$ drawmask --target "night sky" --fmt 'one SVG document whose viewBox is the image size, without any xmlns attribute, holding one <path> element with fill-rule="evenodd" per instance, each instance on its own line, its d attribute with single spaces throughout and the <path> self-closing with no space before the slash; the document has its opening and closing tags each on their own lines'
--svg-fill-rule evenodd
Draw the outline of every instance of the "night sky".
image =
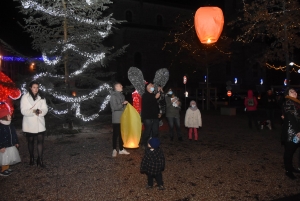
<svg viewBox="0 0 300 201">
<path fill-rule="evenodd" d="M 25 55 L 30 56 L 38 56 L 39 53 L 31 49 L 31 39 L 28 33 L 25 32 L 19 24 L 18 22 L 23 22 L 23 15 L 19 13 L 19 9 L 17 7 L 21 4 L 12 0 L 0 0 L 0 38 L 10 45 L 16 50 Z M 197 10 L 198 7 L 205 5 L 214 5 L 221 6 L 223 1 L 219 0 L 178 0 L 145 0 L 145 2 L 161 3 L 182 5 L 182 6 Z"/>
</svg>

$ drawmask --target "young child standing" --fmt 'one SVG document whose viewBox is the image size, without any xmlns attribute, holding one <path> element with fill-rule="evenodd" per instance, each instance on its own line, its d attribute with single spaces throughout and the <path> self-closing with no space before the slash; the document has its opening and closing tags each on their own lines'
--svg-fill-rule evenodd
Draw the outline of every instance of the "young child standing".
<svg viewBox="0 0 300 201">
<path fill-rule="evenodd" d="M 192 136 L 193 130 L 194 132 L 194 140 L 197 141 L 198 139 L 198 133 L 197 129 L 200 127 L 202 127 L 202 122 L 200 110 L 198 109 L 195 101 L 193 99 L 190 103 L 190 107 L 187 109 L 185 117 L 185 126 L 189 128 L 189 140 L 192 140 L 193 137 Z"/>
<path fill-rule="evenodd" d="M 21 162 L 21 161 L 17 147 L 19 147 L 19 144 L 17 135 L 14 127 L 10 124 L 11 122 L 11 116 L 8 111 L 2 110 L 0 112 L 0 161 L 1 169 L 0 176 L 8 176 L 10 175 L 12 171 L 9 167 L 11 165 Z"/>
<path fill-rule="evenodd" d="M 152 188 L 153 186 L 153 179 L 154 177 L 158 185 L 158 189 L 160 190 L 164 190 L 162 175 L 162 171 L 164 171 L 165 165 L 165 160 L 163 152 L 161 148 L 159 147 L 160 143 L 159 139 L 154 137 L 155 138 L 151 138 L 148 142 L 148 149 L 145 150 L 145 154 L 142 160 L 140 169 L 141 173 L 146 173 L 148 181 L 148 183 L 146 188 Z"/>
</svg>

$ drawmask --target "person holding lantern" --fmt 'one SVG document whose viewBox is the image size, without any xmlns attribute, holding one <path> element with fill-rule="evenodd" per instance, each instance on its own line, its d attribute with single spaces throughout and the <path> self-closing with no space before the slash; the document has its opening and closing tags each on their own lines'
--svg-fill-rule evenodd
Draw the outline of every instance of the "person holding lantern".
<svg viewBox="0 0 300 201">
<path fill-rule="evenodd" d="M 297 97 L 297 93 L 293 88 L 289 88 L 286 92 L 285 101 L 282 106 L 282 110 L 283 114 L 282 113 L 283 123 L 283 128 L 281 136 L 281 142 L 283 146 L 284 144 L 284 164 L 286 173 L 285 174 L 291 179 L 296 179 L 296 177 L 293 173 L 293 172 L 300 173 L 300 171 L 294 168 L 293 165 L 293 156 L 295 152 L 300 145 L 300 109 L 300 101 Z"/>
<path fill-rule="evenodd" d="M 119 83 L 115 83 L 114 86 L 114 90 L 111 94 L 110 102 L 110 106 L 112 111 L 112 115 L 113 133 L 113 140 L 112 138 L 113 144 L 113 150 L 112 157 L 116 157 L 117 153 L 122 154 L 129 155 L 127 154 L 131 154 L 123 148 L 123 141 L 121 135 L 121 127 L 120 123 L 122 114 L 128 101 L 125 100 L 125 96 L 122 94 L 123 88 L 123 86 Z M 119 152 L 117 152 L 117 142 L 119 138 Z"/>
<path fill-rule="evenodd" d="M 151 82 L 146 85 L 146 89 L 145 92 L 142 96 L 142 106 L 141 115 L 142 121 L 144 125 L 144 131 L 142 137 L 142 141 L 141 143 L 143 147 L 147 147 L 147 143 L 150 137 L 158 137 L 159 123 L 159 118 L 160 118 L 162 114 L 160 112 L 158 101 L 160 97 L 160 91 L 163 90 L 159 86 L 156 94 L 152 93 L 154 92 L 154 86 Z"/>
<path fill-rule="evenodd" d="M 166 116 L 168 120 L 169 126 L 169 130 L 170 140 L 173 141 L 174 133 L 174 123 L 176 128 L 178 140 L 182 142 L 182 138 L 180 124 L 180 117 L 181 103 L 177 97 L 175 95 L 172 90 L 172 88 L 169 88 L 166 99 Z"/>
<path fill-rule="evenodd" d="M 38 157 L 36 162 L 38 167 L 45 167 L 43 159 L 44 141 L 44 137 L 46 129 L 44 116 L 48 113 L 48 107 L 44 98 L 39 91 L 39 84 L 36 80 L 29 83 L 29 92 L 22 96 L 20 104 L 21 112 L 23 116 L 22 129 L 26 135 L 28 144 L 28 149 L 30 156 L 30 160 L 29 165 L 34 165 L 34 146 L 35 138 L 37 141 L 37 149 Z"/>
</svg>

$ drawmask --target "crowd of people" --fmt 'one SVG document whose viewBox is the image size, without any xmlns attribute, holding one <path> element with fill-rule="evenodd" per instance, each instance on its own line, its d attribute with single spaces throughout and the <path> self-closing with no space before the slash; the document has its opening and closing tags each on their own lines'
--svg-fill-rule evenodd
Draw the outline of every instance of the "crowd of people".
<svg viewBox="0 0 300 201">
<path fill-rule="evenodd" d="M 145 92 L 142 96 L 141 112 L 140 116 L 144 127 L 140 141 L 140 145 L 145 149 L 145 153 L 142 159 L 140 168 L 141 172 L 147 174 L 147 188 L 153 188 L 153 179 L 155 178 L 158 185 L 158 189 L 163 190 L 164 188 L 162 173 L 165 168 L 165 157 L 162 149 L 160 145 L 159 129 L 161 118 L 165 117 L 168 121 L 170 142 L 174 140 L 175 130 L 179 142 L 183 141 L 183 137 L 180 124 L 181 102 L 172 89 L 169 87 L 165 94 L 162 87 L 155 88 L 154 83 L 147 83 L 145 86 Z M 28 93 L 23 95 L 20 102 L 20 108 L 23 116 L 22 129 L 27 139 L 29 156 L 29 165 L 36 165 L 42 168 L 46 166 L 43 159 L 44 139 L 46 129 L 44 116 L 48 113 L 48 107 L 45 99 L 39 91 L 39 83 L 33 80 L 29 85 Z M 281 142 L 284 147 L 284 153 L 283 158 L 286 176 L 292 179 L 296 179 L 295 173 L 300 173 L 300 169 L 293 168 L 293 157 L 300 144 L 300 102 L 295 89 L 290 88 L 286 90 L 286 95 L 281 108 L 282 127 Z M 0 161 L 1 169 L 0 176 L 7 176 L 11 174 L 12 170 L 10 166 L 21 161 L 18 151 L 19 142 L 16 132 L 11 122 L 12 114 L 5 110 L 0 110 Z M 121 134 L 121 117 L 128 102 L 122 92 L 123 88 L 122 83 L 114 83 L 114 90 L 111 94 L 110 105 L 112 112 L 112 125 L 113 129 L 112 142 L 112 157 L 117 157 L 117 155 L 129 155 L 130 153 L 124 149 Z M 262 121 L 258 121 L 257 109 L 258 101 L 254 95 L 252 90 L 248 90 L 248 95 L 244 100 L 245 109 L 248 119 L 248 125 L 251 130 L 253 126 L 259 131 L 262 127 L 264 122 L 270 130 L 274 129 L 275 110 L 278 106 L 276 99 L 271 90 L 268 90 L 266 95 L 262 100 L 266 113 L 266 120 Z M 184 126 L 188 128 L 188 140 L 198 141 L 199 137 L 199 130 L 202 126 L 202 119 L 200 110 L 197 106 L 197 102 L 192 100 L 188 108 L 185 113 Z M 34 150 L 36 140 L 37 156 L 36 158 Z"/>
</svg>

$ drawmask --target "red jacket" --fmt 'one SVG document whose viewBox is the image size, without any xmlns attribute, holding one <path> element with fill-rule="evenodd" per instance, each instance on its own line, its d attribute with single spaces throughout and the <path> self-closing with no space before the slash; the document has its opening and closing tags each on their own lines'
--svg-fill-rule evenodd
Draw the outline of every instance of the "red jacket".
<svg viewBox="0 0 300 201">
<path fill-rule="evenodd" d="M 257 100 L 255 96 L 253 96 L 253 92 L 252 90 L 248 90 L 248 96 L 245 98 L 244 103 L 245 106 L 247 111 L 255 111 L 257 110 L 257 106 L 258 104 Z M 249 105 L 250 101 L 251 103 L 253 99 L 253 105 Z"/>
</svg>

